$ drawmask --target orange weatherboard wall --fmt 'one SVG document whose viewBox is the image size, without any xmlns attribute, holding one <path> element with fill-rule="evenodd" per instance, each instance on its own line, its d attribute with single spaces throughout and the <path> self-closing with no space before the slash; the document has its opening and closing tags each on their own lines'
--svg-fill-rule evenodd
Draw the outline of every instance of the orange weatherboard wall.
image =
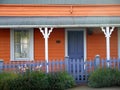
<svg viewBox="0 0 120 90">
<path fill-rule="evenodd" d="M 58 60 L 62 59 L 62 60 L 64 59 L 65 51 L 65 40 L 64 42 L 65 38 L 65 32 L 63 28 L 58 28 L 60 29 L 54 29 L 50 36 L 49 41 L 49 59 L 51 60 L 60 59 Z M 6 62 L 9 62 L 10 60 L 10 29 L 0 29 L 0 59 L 3 59 L 5 63 Z M 34 60 L 45 60 L 45 47 L 44 40 L 43 36 L 39 30 L 40 29 L 35 28 L 34 31 Z M 60 41 L 60 43 L 56 43 L 56 41 Z"/>
<path fill-rule="evenodd" d="M 7 62 L 11 61 L 10 60 L 10 29 L 1 29 L 0 27 L 0 59 L 2 59 Z"/>
<path fill-rule="evenodd" d="M 113 57 L 117 58 L 118 56 L 118 36 L 117 32 L 118 34 L 118 29 L 116 27 L 112 34 L 110 39 L 111 41 L 110 43 L 111 47 L 110 45 L 111 54 L 110 52 L 112 59 Z"/>
<path fill-rule="evenodd" d="M 0 16 L 120 16 L 120 5 L 29 5 L 31 4 L 26 5 L 22 5 L 8 4 L 1 4 L 0 7 Z"/>
<path fill-rule="evenodd" d="M 45 55 L 44 52 L 45 54 L 45 50 L 44 47 L 45 49 L 44 39 L 42 34 L 39 29 L 35 28 L 34 31 L 34 59 L 37 60 L 44 60 Z"/>
<path fill-rule="evenodd" d="M 49 41 L 49 59 L 62 59 L 63 60 L 65 56 L 65 30 L 62 28 L 58 28 L 60 29 L 54 29 L 50 36 Z"/>
<path fill-rule="evenodd" d="M 87 60 L 94 59 L 95 55 L 98 54 L 99 54 L 101 58 L 105 58 L 106 56 L 106 42 L 105 38 L 106 39 L 104 34 L 103 33 L 100 28 L 95 28 L 94 27 L 93 32 L 90 36 L 87 32 L 87 38 L 86 36 L 87 44 L 87 52 L 86 50 L 87 56 Z M 51 34 L 50 33 L 49 42 L 49 59 L 51 60 L 55 59 L 53 60 L 60 59 L 64 59 L 65 53 L 65 32 L 64 28 L 55 28 Z M 6 62 L 9 62 L 10 60 L 10 29 L 0 29 L 0 59 L 2 59 Z M 40 29 L 35 28 L 34 31 L 34 60 L 44 60 L 45 58 L 45 48 L 44 39 L 42 33 L 38 30 Z M 118 37 L 117 30 L 118 32 L 117 27 L 113 32 L 110 39 L 110 43 L 111 57 L 118 57 Z M 87 31 L 88 33 L 88 30 Z"/>
<path fill-rule="evenodd" d="M 64 59 L 65 51 L 65 40 L 64 42 L 65 38 L 65 32 L 63 28 L 56 28 L 58 29 L 54 29 L 52 33 L 50 34 L 49 41 L 49 59 L 51 60 L 55 59 L 53 60 L 58 59 Z M 44 60 L 45 58 L 45 48 L 44 39 L 42 34 L 39 30 L 39 29 L 36 28 L 34 31 L 34 53 L 35 57 L 34 55 L 35 60 Z M 56 41 L 61 41 L 57 43 Z"/>
<path fill-rule="evenodd" d="M 90 59 L 88 60 L 93 59 L 94 59 L 95 55 L 99 54 L 101 58 L 105 59 L 106 57 L 106 39 L 104 34 L 101 30 L 100 28 L 95 28 L 94 27 L 93 32 L 90 36 L 87 32 L 87 59 Z M 111 58 L 116 57 L 118 57 L 118 39 L 117 30 L 115 29 L 112 34 L 110 39 L 110 43 L 111 47 L 110 48 L 111 52 L 110 55 L 111 53 Z"/>
</svg>

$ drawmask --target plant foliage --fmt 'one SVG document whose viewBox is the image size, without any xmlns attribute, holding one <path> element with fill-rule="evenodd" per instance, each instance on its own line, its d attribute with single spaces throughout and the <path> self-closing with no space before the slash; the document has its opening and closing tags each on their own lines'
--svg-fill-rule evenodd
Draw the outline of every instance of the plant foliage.
<svg viewBox="0 0 120 90">
<path fill-rule="evenodd" d="M 73 87 L 75 84 L 74 80 L 68 73 L 64 72 L 49 73 L 47 74 L 40 71 L 28 72 L 30 71 L 23 73 L 25 74 L 21 73 L 23 74 L 17 73 L 19 74 L 13 73 L 0 73 L 0 90 L 65 90 L 65 89 Z"/>
<path fill-rule="evenodd" d="M 102 68 L 104 69 L 97 69 L 96 71 L 92 72 L 88 80 L 88 86 L 97 88 L 104 87 L 109 87 L 113 86 L 120 85 L 120 71 L 119 71 L 116 69 L 106 68 Z"/>
</svg>

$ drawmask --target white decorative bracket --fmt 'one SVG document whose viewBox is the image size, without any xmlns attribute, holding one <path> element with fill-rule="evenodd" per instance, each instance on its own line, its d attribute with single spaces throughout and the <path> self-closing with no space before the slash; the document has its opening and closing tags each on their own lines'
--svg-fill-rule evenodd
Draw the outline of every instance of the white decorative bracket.
<svg viewBox="0 0 120 90">
<path fill-rule="evenodd" d="M 101 28 L 105 35 L 105 37 L 111 37 L 112 32 L 114 31 L 114 27 L 113 26 L 110 30 L 110 27 L 101 27 Z"/>
<path fill-rule="evenodd" d="M 41 33 L 43 34 L 45 41 L 45 59 L 47 63 L 47 69 L 46 67 L 47 73 L 49 72 L 48 61 L 49 61 L 48 56 L 48 39 L 50 35 L 51 31 L 52 33 L 53 28 L 50 28 L 46 27 L 44 28 L 39 28 Z"/>
<path fill-rule="evenodd" d="M 46 27 L 47 28 L 42 29 L 44 28 L 39 28 L 41 33 L 43 34 L 44 38 L 49 38 L 50 33 L 52 32 L 53 28 L 50 28 L 50 29 Z"/>
<path fill-rule="evenodd" d="M 110 60 L 110 39 L 111 35 L 114 30 L 114 27 L 110 28 L 112 27 L 101 27 L 101 28 L 105 35 L 106 39 L 106 54 L 107 60 Z M 108 66 L 109 66 L 109 65 L 108 64 Z"/>
</svg>

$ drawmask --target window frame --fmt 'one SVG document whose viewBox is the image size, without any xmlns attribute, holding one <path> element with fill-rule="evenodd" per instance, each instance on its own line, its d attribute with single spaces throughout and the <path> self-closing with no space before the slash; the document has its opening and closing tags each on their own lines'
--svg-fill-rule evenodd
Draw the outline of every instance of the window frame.
<svg viewBox="0 0 120 90">
<path fill-rule="evenodd" d="M 11 29 L 10 34 L 10 61 L 33 61 L 34 59 L 34 47 L 33 49 L 34 45 L 33 42 L 34 44 L 34 38 L 33 40 L 34 36 L 34 30 L 31 28 L 13 28 L 15 29 Z M 29 58 L 15 58 L 14 55 L 14 31 L 16 30 L 29 30 L 30 42 L 30 49 Z"/>
</svg>

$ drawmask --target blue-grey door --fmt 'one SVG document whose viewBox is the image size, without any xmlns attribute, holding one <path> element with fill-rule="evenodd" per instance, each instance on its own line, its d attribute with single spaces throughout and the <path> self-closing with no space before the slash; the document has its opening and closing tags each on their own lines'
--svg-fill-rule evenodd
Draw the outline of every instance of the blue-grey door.
<svg viewBox="0 0 120 90">
<path fill-rule="evenodd" d="M 84 36 L 83 31 L 68 31 L 68 54 L 69 58 L 80 59 L 82 58 L 83 60 L 84 54 L 84 41 L 82 40 L 84 40 L 83 36 L 83 34 Z"/>
</svg>

